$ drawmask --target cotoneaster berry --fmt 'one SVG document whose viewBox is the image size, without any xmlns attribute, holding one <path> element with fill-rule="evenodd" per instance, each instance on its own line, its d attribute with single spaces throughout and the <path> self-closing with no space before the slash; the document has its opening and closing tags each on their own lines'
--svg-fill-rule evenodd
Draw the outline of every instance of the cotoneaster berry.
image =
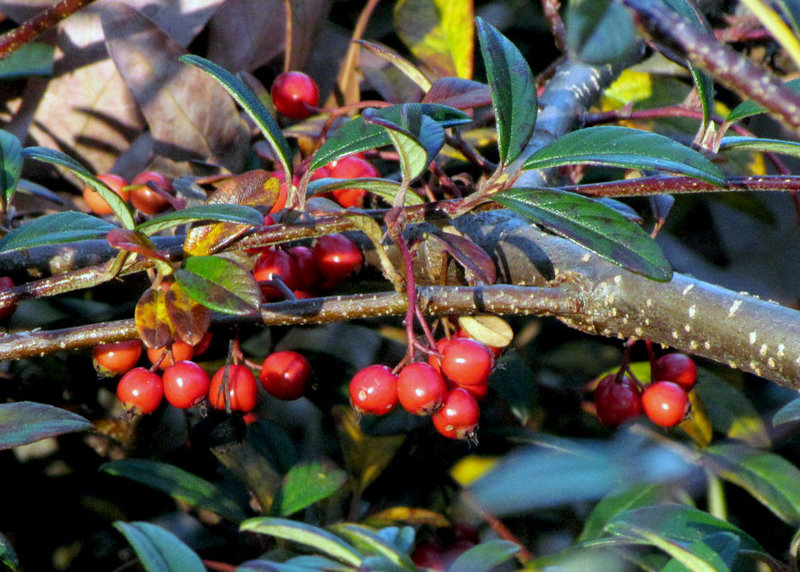
<svg viewBox="0 0 800 572">
<path fill-rule="evenodd" d="M 287 252 L 294 261 L 296 270 L 296 288 L 302 291 L 312 292 L 321 280 L 321 275 L 314 261 L 314 253 L 313 249 L 307 246 L 298 245 L 289 248 Z"/>
<path fill-rule="evenodd" d="M 276 77 L 272 84 L 270 92 L 276 110 L 283 116 L 293 119 L 301 119 L 311 116 L 314 110 L 306 106 L 316 107 L 319 102 L 319 89 L 314 79 L 302 72 L 296 71 L 287 71 Z"/>
<path fill-rule="evenodd" d="M 480 414 L 479 406 L 475 398 L 466 390 L 460 387 L 452 390 L 447 396 L 442 407 L 432 415 L 434 425 L 438 432 L 444 436 L 453 439 L 473 439 L 477 427 Z"/>
<path fill-rule="evenodd" d="M 143 171 L 134 178 L 131 182 L 132 191 L 131 189 L 130 199 L 133 206 L 141 212 L 147 215 L 154 215 L 162 212 L 170 207 L 170 202 L 164 197 L 147 186 L 147 182 L 152 182 L 158 187 L 166 192 L 172 192 L 172 183 L 170 179 L 162 173 L 154 171 Z"/>
<path fill-rule="evenodd" d="M 15 311 L 17 306 L 15 303 L 3 307 L 0 311 L 0 321 L 6 321 L 11 318 Z M 14 288 L 15 284 L 11 278 L 7 276 L 2 276 L 0 279 L 0 291 L 4 290 L 8 290 Z"/>
<path fill-rule="evenodd" d="M 210 378 L 204 369 L 192 361 L 181 361 L 167 368 L 162 375 L 165 399 L 172 405 L 178 408 L 185 409 L 196 405 L 208 396 L 210 385 Z"/>
<path fill-rule="evenodd" d="M 640 389 L 635 381 L 624 374 L 618 381 L 616 373 L 605 376 L 598 384 L 594 394 L 597 418 L 605 426 L 611 428 L 616 427 L 642 414 L 642 401 Z"/>
<path fill-rule="evenodd" d="M 142 353 L 142 342 L 138 339 L 97 345 L 92 350 L 93 364 L 98 373 L 105 376 L 111 376 L 125 373 L 132 369 L 138 362 Z"/>
<path fill-rule="evenodd" d="M 335 233 L 318 238 L 314 245 L 314 261 L 319 271 L 329 286 L 335 286 L 360 270 L 364 260 L 363 254 L 357 244 L 342 234 Z"/>
<path fill-rule="evenodd" d="M 310 381 L 312 372 L 310 363 L 305 357 L 294 351 L 280 351 L 271 354 L 265 358 L 259 376 L 263 388 L 271 395 L 282 400 L 294 400 L 301 397 Z"/>
<path fill-rule="evenodd" d="M 119 381 L 117 387 L 117 397 L 126 408 L 136 413 L 147 414 L 151 413 L 157 409 L 164 397 L 164 391 L 162 379 L 159 375 L 143 367 L 137 367 L 127 372 Z"/>
<path fill-rule="evenodd" d="M 277 249 L 273 248 L 260 254 L 257 260 L 253 271 L 253 275 L 256 280 L 260 282 L 271 280 L 278 276 L 286 285 L 290 289 L 296 288 L 297 284 L 297 267 L 295 262 L 289 253 L 282 249 Z M 268 285 L 262 285 L 261 288 L 264 301 L 271 301 L 283 299 L 284 295 L 278 288 Z"/>
<path fill-rule="evenodd" d="M 362 157 L 351 155 L 342 158 L 329 166 L 331 177 L 341 179 L 349 179 L 369 177 L 379 177 L 380 173 L 374 165 Z M 362 207 L 367 193 L 365 189 L 349 188 L 347 189 L 337 189 L 332 191 L 333 196 L 337 203 L 344 207 Z"/>
<path fill-rule="evenodd" d="M 163 370 L 174 365 L 179 362 L 193 359 L 195 354 L 193 346 L 180 340 L 175 342 L 168 347 L 156 348 L 148 348 L 147 353 L 148 359 L 152 364 L 159 363 L 159 369 Z"/>
<path fill-rule="evenodd" d="M 403 408 L 415 415 L 430 415 L 441 407 L 448 392 L 447 384 L 439 371 L 429 364 L 421 362 L 414 362 L 403 367 L 398 376 L 397 387 L 398 399 Z"/>
<path fill-rule="evenodd" d="M 470 338 L 453 338 L 442 348 L 441 369 L 443 374 L 450 381 L 460 386 L 482 385 L 486 383 L 494 365 L 494 356 L 487 346 Z"/>
<path fill-rule="evenodd" d="M 398 401 L 397 383 L 398 378 L 388 366 L 376 364 L 360 370 L 351 380 L 349 386 L 349 393 L 351 404 L 358 412 L 379 415 L 386 414 L 394 408 Z"/>
<path fill-rule="evenodd" d="M 109 215 L 113 213 L 113 210 L 101 195 L 90 186 L 86 185 L 83 190 L 83 197 L 90 210 L 96 214 L 101 215 Z M 109 173 L 98 174 L 96 178 L 103 182 L 126 202 L 130 202 L 130 196 L 131 192 L 127 187 L 127 181 L 121 176 Z"/>
<path fill-rule="evenodd" d="M 671 381 L 681 386 L 684 390 L 688 391 L 692 389 L 696 381 L 697 373 L 697 367 L 693 359 L 683 353 L 673 352 L 664 355 L 657 359 L 654 364 L 651 376 L 653 380 L 664 380 Z"/>
<path fill-rule="evenodd" d="M 665 427 L 673 427 L 684 420 L 690 408 L 690 401 L 687 393 L 681 386 L 669 381 L 657 381 L 647 386 L 642 394 L 642 406 L 647 417 L 656 424 Z"/>
<path fill-rule="evenodd" d="M 239 364 L 232 364 L 218 370 L 212 378 L 208 394 L 209 402 L 213 408 L 224 410 L 227 406 L 226 401 L 226 393 L 230 404 L 231 410 L 248 412 L 256 407 L 258 396 L 258 384 L 252 372 L 247 366 Z"/>
</svg>

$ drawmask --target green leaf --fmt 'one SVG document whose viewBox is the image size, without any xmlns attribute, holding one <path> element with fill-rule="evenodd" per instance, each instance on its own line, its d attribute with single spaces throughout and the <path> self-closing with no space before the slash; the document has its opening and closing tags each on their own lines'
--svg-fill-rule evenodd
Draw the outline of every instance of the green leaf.
<svg viewBox="0 0 800 572">
<path fill-rule="evenodd" d="M 357 40 L 357 43 L 379 57 L 391 63 L 422 90 L 426 93 L 431 87 L 432 83 L 418 68 L 409 61 L 393 50 L 383 45 L 363 40 Z"/>
<path fill-rule="evenodd" d="M 54 46 L 38 42 L 31 42 L 23 45 L 0 61 L 0 79 L 5 80 L 24 78 L 32 76 L 52 76 L 54 53 Z"/>
<path fill-rule="evenodd" d="M 791 141 L 775 139 L 732 136 L 722 138 L 720 145 L 720 151 L 730 150 L 732 149 L 758 152 L 783 154 L 795 157 L 800 157 L 800 143 Z"/>
<path fill-rule="evenodd" d="M 476 19 L 481 52 L 489 83 L 496 118 L 498 138 L 498 147 L 501 164 L 511 163 L 522 154 L 534 130 L 538 108 L 535 80 L 528 64 L 518 49 L 496 29 L 481 18 Z"/>
<path fill-rule="evenodd" d="M 0 451 L 66 433 L 86 430 L 91 428 L 92 424 L 85 418 L 69 411 L 45 404 L 26 401 L 0 404 Z"/>
<path fill-rule="evenodd" d="M 473 30 L 474 10 L 472 1 L 454 2 L 450 0 L 399 0 L 394 6 L 394 26 L 398 35 L 417 59 L 423 62 L 441 76 L 456 76 L 470 79 L 473 69 L 474 35 Z"/>
<path fill-rule="evenodd" d="M 347 474 L 329 463 L 319 462 L 307 462 L 294 465 L 284 478 L 281 494 L 280 509 L 280 516 L 289 516 L 308 506 L 333 494 L 341 488 L 347 480 Z"/>
<path fill-rule="evenodd" d="M 0 532 L 0 563 L 9 569 L 15 571 L 19 569 L 19 559 L 13 546 L 4 535 Z"/>
<path fill-rule="evenodd" d="M 688 553 L 706 554 L 715 566 L 713 569 L 728 572 L 739 551 L 741 542 L 737 536 L 729 532 L 721 532 L 709 536 L 693 543 L 686 548 Z M 666 565 L 661 568 L 659 572 L 694 572 L 690 568 L 677 559 L 673 558 Z"/>
<path fill-rule="evenodd" d="M 772 423 L 773 427 L 794 422 L 800 420 L 800 398 L 791 401 L 779 409 L 774 415 L 772 419 Z"/>
<path fill-rule="evenodd" d="M 211 310 L 234 315 L 253 315 L 258 313 L 262 298 L 260 289 L 251 272 L 246 268 L 228 259 L 218 256 L 194 256 L 186 260 L 184 268 L 176 271 L 176 280 L 190 297 Z"/>
<path fill-rule="evenodd" d="M 67 155 L 59 151 L 43 147 L 27 147 L 22 150 L 23 157 L 33 159 L 65 168 L 79 178 L 83 183 L 91 187 L 106 201 L 125 228 L 132 229 L 136 226 L 130 209 L 122 198 L 105 184 L 93 176 L 90 172 L 77 162 Z"/>
<path fill-rule="evenodd" d="M 475 570 L 490 570 L 506 562 L 514 557 L 520 551 L 520 546 L 516 543 L 504 540 L 490 540 L 479 544 L 469 549 L 460 555 L 448 569 L 448 572 L 471 572 Z"/>
<path fill-rule="evenodd" d="M 698 178 L 716 186 L 725 186 L 724 174 L 712 163 L 701 154 L 662 135 L 632 128 L 617 126 L 596 126 L 575 131 L 562 136 L 553 143 L 535 152 L 525 163 L 524 169 L 537 169 L 577 164 L 606 165 L 632 169 L 664 171 Z"/>
<path fill-rule="evenodd" d="M 745 100 L 733 109 L 726 118 L 726 121 L 731 122 L 742 120 L 742 119 L 767 112 L 761 105 L 751 100 Z M 795 92 L 800 93 L 800 78 L 796 78 L 785 83 L 785 86 Z"/>
<path fill-rule="evenodd" d="M 350 523 L 340 523 L 328 527 L 332 531 L 348 540 L 362 553 L 366 555 L 376 555 L 384 557 L 396 567 L 402 570 L 416 571 L 418 569 L 405 552 L 399 551 L 392 541 L 382 537 L 377 531 L 362 525 Z"/>
<path fill-rule="evenodd" d="M 399 182 L 385 179 L 375 178 L 364 178 L 344 179 L 324 178 L 310 181 L 307 188 L 309 194 L 316 195 L 330 192 L 334 190 L 355 188 L 362 189 L 373 193 L 385 199 L 389 202 L 393 202 L 393 200 L 401 186 Z M 423 199 L 419 197 L 416 193 L 408 192 L 405 199 L 406 206 L 420 205 L 424 203 Z"/>
<path fill-rule="evenodd" d="M 229 222 L 259 226 L 263 225 L 264 215 L 254 208 L 245 205 L 233 204 L 204 204 L 165 214 L 148 220 L 137 226 L 136 230 L 147 234 L 151 234 L 172 227 L 184 224 L 202 221 L 215 222 Z"/>
<path fill-rule="evenodd" d="M 669 281 L 672 275 L 670 266 L 657 244 L 643 229 L 614 210 L 602 204 L 582 196 L 557 190 L 540 188 L 517 188 L 493 195 L 493 200 L 598 254 L 613 263 L 657 281 Z"/>
<path fill-rule="evenodd" d="M 344 540 L 326 530 L 307 524 L 282 518 L 266 517 L 247 519 L 240 525 L 240 530 L 258 533 L 292 541 L 324 553 L 335 559 L 350 565 L 358 567 L 363 559 L 356 549 Z"/>
<path fill-rule="evenodd" d="M 800 525 L 800 470 L 781 456 L 740 444 L 732 443 L 708 447 L 703 453 L 703 463 L 721 477 L 742 487 L 784 521 L 794 526 Z"/>
<path fill-rule="evenodd" d="M 0 189 L 5 205 L 9 205 L 18 185 L 23 165 L 22 148 L 20 141 L 16 136 L 9 132 L 4 130 L 0 130 Z M 0 60 L 0 64 L 4 61 L 5 60 Z"/>
<path fill-rule="evenodd" d="M 0 251 L 10 251 L 48 245 L 66 243 L 84 240 L 103 238 L 112 230 L 118 227 L 107 221 L 91 215 L 74 211 L 65 211 L 42 216 L 29 222 L 5 235 L 0 241 Z"/>
<path fill-rule="evenodd" d="M 578 60 L 591 64 L 609 64 L 625 60 L 637 49 L 638 43 L 632 15 L 624 6 L 610 0 L 573 0 L 568 4 L 565 16 L 566 44 L 569 52 Z"/>
<path fill-rule="evenodd" d="M 291 175 L 292 169 L 292 151 L 279 126 L 275 120 L 264 105 L 241 79 L 220 66 L 204 58 L 191 54 L 180 56 L 180 61 L 191 64 L 200 68 L 218 80 L 239 105 L 243 108 L 258 126 L 275 152 L 285 171 Z"/>
<path fill-rule="evenodd" d="M 665 497 L 666 490 L 661 484 L 655 484 L 641 483 L 618 491 L 614 491 L 600 500 L 586 519 L 583 530 L 578 539 L 581 542 L 601 537 L 606 524 L 613 518 L 626 511 L 633 509 L 656 504 Z"/>
<path fill-rule="evenodd" d="M 142 459 L 124 459 L 102 464 L 100 470 L 115 476 L 127 478 L 165 493 L 177 500 L 184 502 L 192 506 L 208 510 L 234 522 L 239 522 L 245 519 L 245 514 L 236 502 L 229 498 L 215 485 L 197 476 L 170 464 Z"/>
<path fill-rule="evenodd" d="M 312 171 L 346 155 L 390 145 L 392 141 L 384 127 L 366 122 L 363 115 L 352 119 L 343 125 L 329 137 L 315 154 L 309 167 Z M 396 105 L 380 109 L 373 114 L 373 118 L 377 117 L 393 123 L 401 123 L 404 109 L 418 107 L 424 115 L 431 118 L 444 128 L 465 124 L 471 121 L 470 116 L 463 112 L 454 108 L 437 104 L 414 104 Z"/>
<path fill-rule="evenodd" d="M 145 569 L 149 572 L 205 572 L 206 569 L 198 555 L 172 533 L 156 525 L 145 522 L 137 522 L 127 523 L 119 521 L 114 523 L 114 527 L 122 533 L 133 548 Z"/>
</svg>

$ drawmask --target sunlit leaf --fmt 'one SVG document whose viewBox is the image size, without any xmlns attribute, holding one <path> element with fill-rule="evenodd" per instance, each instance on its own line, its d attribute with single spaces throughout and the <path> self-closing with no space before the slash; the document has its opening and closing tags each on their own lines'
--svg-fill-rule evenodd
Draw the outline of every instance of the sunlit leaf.
<svg viewBox="0 0 800 572">
<path fill-rule="evenodd" d="M 103 238 L 111 231 L 118 228 L 109 222 L 94 216 L 74 211 L 65 211 L 41 216 L 11 231 L 0 239 L 0 251 L 9 251 L 32 248 L 38 246 L 50 245 Z"/>
<path fill-rule="evenodd" d="M 520 550 L 520 545 L 506 540 L 495 539 L 483 542 L 469 549 L 460 555 L 448 569 L 448 572 L 471 572 L 475 570 L 490 570 L 507 562 L 513 558 Z"/>
<path fill-rule="evenodd" d="M 633 19 L 630 12 L 625 6 L 610 0 L 573 0 L 568 4 L 565 16 L 566 38 L 567 47 L 574 57 L 584 62 L 592 64 L 607 64 L 623 61 L 631 55 L 637 47 L 637 37 Z"/>
<path fill-rule="evenodd" d="M 642 130 L 619 126 L 595 126 L 571 132 L 559 138 L 553 143 L 538 150 L 525 162 L 524 169 L 537 169 L 577 164 L 604 165 L 634 169 L 663 171 L 695 177 L 717 186 L 724 186 L 725 180 L 723 173 L 712 163 L 701 154 L 662 135 Z"/>
<path fill-rule="evenodd" d="M 787 155 L 794 157 L 800 157 L 800 143 L 792 141 L 775 139 L 731 136 L 723 138 L 720 144 L 720 151 L 731 150 L 743 150 L 767 153 L 775 153 Z"/>
<path fill-rule="evenodd" d="M 403 506 L 395 506 L 372 514 L 363 522 L 373 526 L 385 526 L 389 524 L 400 523 L 404 523 L 410 525 L 426 525 L 434 527 L 449 527 L 451 524 L 449 520 L 440 513 L 428 509 Z"/>
<path fill-rule="evenodd" d="M 92 425 L 88 420 L 81 416 L 66 410 L 45 404 L 26 401 L 0 404 L 0 451 L 66 433 L 90 429 Z"/>
<path fill-rule="evenodd" d="M 497 278 L 495 263 L 491 256 L 470 238 L 452 233 L 441 231 L 437 231 L 428 233 L 429 237 L 437 240 L 447 252 L 455 260 L 467 271 L 470 282 L 480 282 L 486 284 L 494 284 Z"/>
<path fill-rule="evenodd" d="M 733 109 L 726 117 L 726 121 L 732 122 L 763 113 L 767 112 L 761 105 L 751 100 L 745 100 Z M 785 86 L 795 92 L 800 93 L 800 77 L 786 82 Z"/>
<path fill-rule="evenodd" d="M 604 205 L 582 196 L 551 189 L 518 188 L 505 191 L 492 197 L 496 201 L 531 220 L 581 245 L 613 263 L 657 281 L 668 281 L 672 275 L 671 267 L 659 247 L 641 227 Z"/>
<path fill-rule="evenodd" d="M 155 246 L 149 238 L 143 233 L 133 230 L 119 228 L 115 228 L 106 235 L 108 242 L 113 248 L 142 255 L 143 256 L 167 262 L 168 258 L 157 251 Z"/>
<path fill-rule="evenodd" d="M 230 260 L 219 256 L 193 256 L 186 261 L 183 269 L 176 270 L 176 279 L 188 295 L 196 301 L 212 310 L 235 315 L 252 315 L 258 313 L 262 297 L 258 284 L 249 270 Z"/>
<path fill-rule="evenodd" d="M 779 5 L 784 16 L 791 25 L 795 35 L 800 36 L 800 1 L 796 0 L 777 0 L 778 5 Z"/>
<path fill-rule="evenodd" d="M 690 409 L 690 413 L 679 425 L 680 429 L 687 433 L 700 447 L 706 447 L 712 442 L 713 434 L 713 427 L 704 405 L 696 391 L 689 391 Z"/>
<path fill-rule="evenodd" d="M 402 570 L 414 571 L 418 570 L 407 554 L 385 538 L 382 538 L 379 532 L 362 525 L 350 523 L 340 523 L 327 527 L 332 531 L 346 539 L 362 553 L 366 555 L 370 554 L 379 555 L 385 558 L 395 566 Z"/>
<path fill-rule="evenodd" d="M 114 527 L 122 533 L 133 548 L 141 563 L 147 572 L 205 572 L 206 569 L 198 555 L 172 533 L 161 527 L 147 522 L 137 522 L 127 523 L 119 521 L 114 523 Z"/>
<path fill-rule="evenodd" d="M 172 212 L 149 219 L 136 227 L 138 231 L 148 234 L 152 234 L 171 227 L 197 222 L 209 221 L 214 222 L 226 222 L 257 226 L 263 225 L 264 216 L 257 210 L 248 206 L 237 204 L 208 204 L 187 208 Z"/>
<path fill-rule="evenodd" d="M 165 295 L 165 307 L 176 336 L 187 344 L 194 345 L 200 342 L 208 331 L 211 323 L 211 311 L 188 296 L 179 283 L 173 281 Z"/>
<path fill-rule="evenodd" d="M 667 496 L 667 489 L 661 484 L 642 483 L 628 488 L 624 488 L 620 491 L 614 491 L 600 500 L 586 519 L 583 530 L 578 539 L 581 542 L 602 536 L 605 527 L 609 520 L 626 511 L 633 509 L 657 504 Z"/>
<path fill-rule="evenodd" d="M 491 90 L 486 84 L 461 78 L 451 77 L 445 77 L 434 82 L 423 98 L 422 103 L 435 103 L 459 109 L 467 109 L 492 104 Z"/>
<path fill-rule="evenodd" d="M 163 492 L 180 501 L 194 507 L 210 511 L 234 522 L 244 521 L 245 514 L 239 505 L 215 485 L 197 476 L 171 464 L 143 459 L 132 458 L 113 461 L 100 466 L 100 470 L 114 476 L 127 478 L 141 484 Z"/>
<path fill-rule="evenodd" d="M 4 206 L 10 204 L 13 196 L 17 189 L 23 165 L 22 151 L 22 147 L 18 138 L 11 133 L 0 129 L 0 191 L 2 195 Z M 0 60 L 1 65 L 5 60 Z"/>
<path fill-rule="evenodd" d="M 280 516 L 289 516 L 333 494 L 341 488 L 347 480 L 347 476 L 345 472 L 329 463 L 319 462 L 307 462 L 294 465 L 283 479 L 283 486 L 281 491 L 280 510 Z"/>
<path fill-rule="evenodd" d="M 514 333 L 508 322 L 499 316 L 491 314 L 478 314 L 467 316 L 460 316 L 458 319 L 459 325 L 468 333 L 471 338 L 489 346 L 496 347 L 507 347 L 513 339 Z"/>
<path fill-rule="evenodd" d="M 375 194 L 385 199 L 391 203 L 399 190 L 401 186 L 399 182 L 386 179 L 374 178 L 338 179 L 329 178 L 324 178 L 310 181 L 306 191 L 312 195 L 324 194 L 334 190 L 351 188 L 362 189 Z M 418 205 L 424 203 L 423 199 L 413 192 L 406 192 L 405 205 L 408 206 Z"/>
<path fill-rule="evenodd" d="M 371 52 L 392 64 L 404 74 L 421 89 L 426 92 L 431 88 L 431 81 L 412 63 L 393 50 L 385 46 L 364 40 L 358 40 L 358 44 L 369 50 Z"/>
<path fill-rule="evenodd" d="M 135 309 L 135 321 L 138 334 L 143 343 L 149 348 L 162 348 L 173 340 L 173 330 L 166 307 L 165 292 L 160 288 L 148 288 L 137 302 Z"/>
</svg>

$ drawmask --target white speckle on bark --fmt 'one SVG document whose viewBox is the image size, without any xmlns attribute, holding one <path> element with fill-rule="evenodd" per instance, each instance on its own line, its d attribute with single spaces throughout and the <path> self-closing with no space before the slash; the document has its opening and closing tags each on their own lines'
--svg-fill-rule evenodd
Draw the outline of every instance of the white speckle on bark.
<svg viewBox="0 0 800 572">
<path fill-rule="evenodd" d="M 769 359 L 768 357 L 767 364 L 768 366 L 773 369 L 776 367 L 776 363 L 775 361 L 771 356 Z"/>
<path fill-rule="evenodd" d="M 695 317 L 695 316 L 697 309 L 696 305 L 691 305 L 688 311 L 689 318 L 692 319 Z"/>
<path fill-rule="evenodd" d="M 590 261 L 591 255 L 588 253 L 587 253 L 582 256 L 581 261 L 585 263 Z"/>
<path fill-rule="evenodd" d="M 617 285 L 619 285 L 620 284 L 622 280 L 622 276 L 620 275 L 615 275 L 613 279 L 614 283 Z"/>
<path fill-rule="evenodd" d="M 768 345 L 766 344 L 762 344 L 760 347 L 759 351 L 759 355 L 763 356 L 767 356 L 766 355 L 768 351 Z"/>
<path fill-rule="evenodd" d="M 648 298 L 646 301 L 646 305 L 647 307 L 651 307 L 652 305 L 652 299 Z"/>
<path fill-rule="evenodd" d="M 643 328 L 639 327 L 634 328 L 634 332 L 636 335 L 637 336 L 641 337 L 644 333 Z"/>
<path fill-rule="evenodd" d="M 706 350 L 710 350 L 711 349 L 711 345 L 710 342 L 706 341 L 705 341 L 703 345 Z"/>
<path fill-rule="evenodd" d="M 785 354 L 785 345 L 782 343 L 778 345 L 778 350 L 777 355 L 779 358 L 783 358 Z"/>
<path fill-rule="evenodd" d="M 755 344 L 757 340 L 757 332 L 755 331 L 751 331 L 748 336 L 749 341 L 750 345 L 755 345 Z"/>
<path fill-rule="evenodd" d="M 691 331 L 691 326 L 689 324 L 685 324 L 684 327 L 684 329 L 687 333 Z"/>
<path fill-rule="evenodd" d="M 690 350 L 694 350 L 698 349 L 698 342 L 695 340 L 691 340 L 689 346 Z"/>
<path fill-rule="evenodd" d="M 682 292 L 682 295 L 686 295 L 694 288 L 694 284 L 690 284 L 686 286 Z"/>
<path fill-rule="evenodd" d="M 675 339 L 679 339 L 679 333 L 677 330 L 673 330 L 671 333 L 672 337 Z"/>
<path fill-rule="evenodd" d="M 736 361 L 730 360 L 728 363 L 729 367 L 736 369 L 738 369 L 738 364 Z"/>
<path fill-rule="evenodd" d="M 743 302 L 743 300 L 735 300 L 732 304 L 729 309 L 728 316 L 729 318 L 733 316 L 739 308 Z"/>
</svg>

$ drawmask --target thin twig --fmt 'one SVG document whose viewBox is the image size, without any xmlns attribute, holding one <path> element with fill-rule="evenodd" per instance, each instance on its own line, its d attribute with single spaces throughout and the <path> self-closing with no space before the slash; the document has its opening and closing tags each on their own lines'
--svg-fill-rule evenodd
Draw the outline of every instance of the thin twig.
<svg viewBox="0 0 800 572">
<path fill-rule="evenodd" d="M 3 59 L 27 43 L 32 41 L 46 31 L 56 26 L 60 22 L 95 0 L 60 0 L 60 1 L 13 29 L 0 36 L 0 59 Z"/>
</svg>

